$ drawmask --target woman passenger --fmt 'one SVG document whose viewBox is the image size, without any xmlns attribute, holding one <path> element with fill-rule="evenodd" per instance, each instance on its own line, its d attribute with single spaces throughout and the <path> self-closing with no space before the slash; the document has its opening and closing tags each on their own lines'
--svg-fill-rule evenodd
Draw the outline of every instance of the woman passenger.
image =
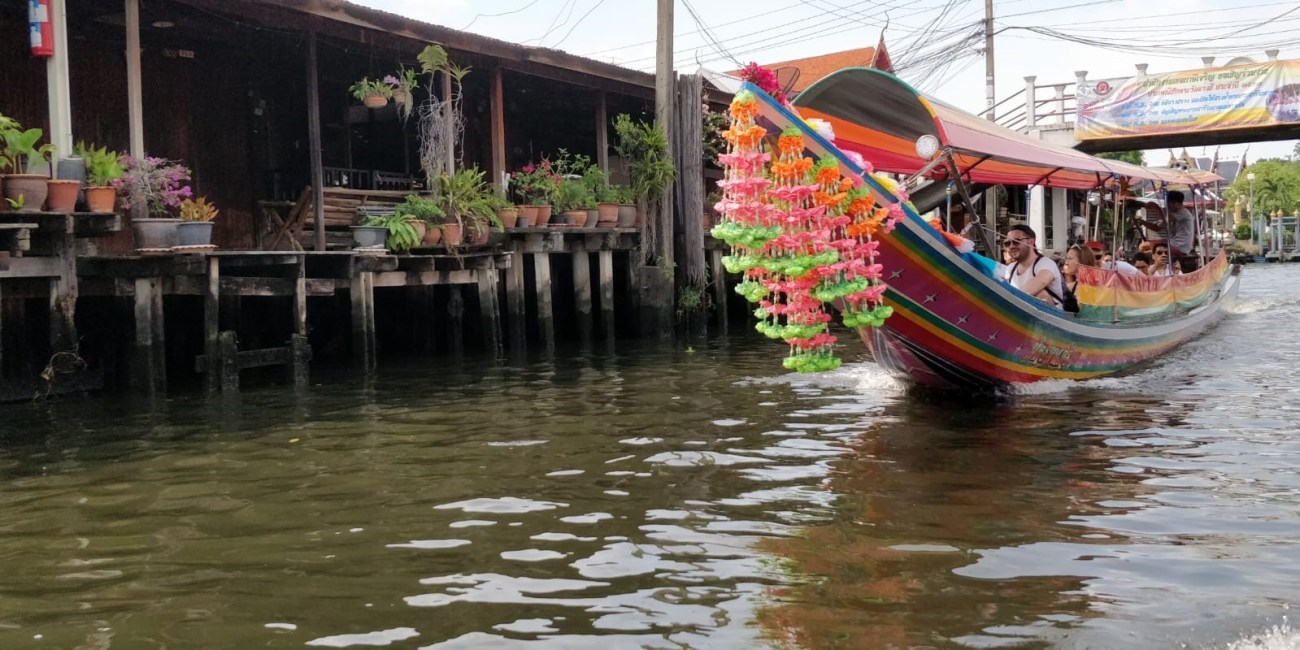
<svg viewBox="0 0 1300 650">
<path fill-rule="evenodd" d="M 1096 259 L 1092 249 L 1085 246 L 1075 245 L 1068 249 L 1062 264 L 1063 286 L 1068 293 L 1075 294 L 1078 281 L 1077 273 L 1079 265 L 1090 266 L 1096 266 Z"/>
</svg>

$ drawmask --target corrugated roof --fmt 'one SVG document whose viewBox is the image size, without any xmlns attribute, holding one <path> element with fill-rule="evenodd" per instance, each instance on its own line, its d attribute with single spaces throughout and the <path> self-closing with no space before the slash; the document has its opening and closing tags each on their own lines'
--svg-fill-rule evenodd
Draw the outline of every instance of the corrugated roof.
<svg viewBox="0 0 1300 650">
<path fill-rule="evenodd" d="M 875 47 L 866 47 L 857 49 L 831 53 L 817 56 L 765 64 L 760 64 L 777 73 L 779 79 L 784 85 L 790 72 L 782 73 L 782 69 L 791 69 L 798 70 L 798 76 L 789 92 L 796 93 L 802 91 L 823 77 L 842 69 L 853 67 L 866 67 L 870 65 L 875 53 Z M 726 74 L 738 76 L 741 70 L 733 70 Z"/>
</svg>

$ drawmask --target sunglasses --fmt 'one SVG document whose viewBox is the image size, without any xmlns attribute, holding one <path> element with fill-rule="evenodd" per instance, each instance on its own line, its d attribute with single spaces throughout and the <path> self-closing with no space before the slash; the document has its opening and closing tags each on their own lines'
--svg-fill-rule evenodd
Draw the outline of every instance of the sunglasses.
<svg viewBox="0 0 1300 650">
<path fill-rule="evenodd" d="M 1005 247 L 1019 246 L 1019 245 L 1028 240 L 1022 239 L 1017 239 L 1009 238 L 1004 240 L 1003 245 Z"/>
</svg>

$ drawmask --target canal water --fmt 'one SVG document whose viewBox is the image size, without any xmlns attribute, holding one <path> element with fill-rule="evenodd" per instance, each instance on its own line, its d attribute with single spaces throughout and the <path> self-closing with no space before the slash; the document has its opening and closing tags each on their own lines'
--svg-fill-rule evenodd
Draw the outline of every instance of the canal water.
<svg viewBox="0 0 1300 650">
<path fill-rule="evenodd" d="M 374 380 L 333 376 L 299 396 L 269 386 L 226 399 L 179 395 L 158 403 L 100 397 L 4 406 L 0 434 L 0 649 L 368 648 L 1296 648 L 1290 606 L 1300 603 L 1300 342 L 1300 265 L 1247 268 L 1239 309 L 1208 335 L 1129 377 L 1040 385 L 992 403 L 951 402 L 912 394 L 862 357 L 833 374 L 805 378 L 780 371 L 781 348 L 751 336 L 563 355 L 554 361 L 387 365 Z"/>
</svg>

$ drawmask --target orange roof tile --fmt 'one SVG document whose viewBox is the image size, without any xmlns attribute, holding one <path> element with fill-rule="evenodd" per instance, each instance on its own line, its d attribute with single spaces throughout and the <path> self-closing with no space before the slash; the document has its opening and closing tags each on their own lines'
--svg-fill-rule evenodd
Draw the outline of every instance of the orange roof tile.
<svg viewBox="0 0 1300 650">
<path fill-rule="evenodd" d="M 775 72 L 783 85 L 787 84 L 792 68 L 799 71 L 798 77 L 791 89 L 792 94 L 801 91 L 828 74 L 849 67 L 865 67 L 869 66 L 875 53 L 875 47 L 866 47 L 811 57 L 761 65 Z M 739 69 L 726 73 L 735 76 L 739 74 Z"/>
</svg>

